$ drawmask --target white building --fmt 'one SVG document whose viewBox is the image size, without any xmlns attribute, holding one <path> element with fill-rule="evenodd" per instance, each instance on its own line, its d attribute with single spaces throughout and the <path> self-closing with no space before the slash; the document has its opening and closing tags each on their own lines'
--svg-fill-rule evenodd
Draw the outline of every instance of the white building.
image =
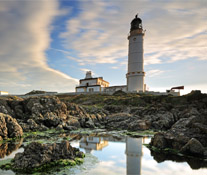
<svg viewBox="0 0 207 175">
<path fill-rule="evenodd" d="M 86 76 L 85 79 L 83 79 L 79 80 L 79 86 L 76 87 L 76 92 L 100 92 L 105 91 L 103 90 L 107 87 L 109 87 L 109 82 L 108 82 L 104 80 L 103 81 L 103 77 L 99 77 L 93 78 L 92 75 L 91 71 L 87 71 L 89 72 L 86 72 Z"/>
<path fill-rule="evenodd" d="M 9 93 L 5 91 L 0 91 L 0 95 L 8 95 Z"/>
<path fill-rule="evenodd" d="M 139 17 L 138 19 L 137 14 L 134 19 L 133 19 L 131 23 L 131 27 L 130 32 L 128 38 L 129 42 L 128 59 L 128 71 L 126 75 L 127 79 L 127 91 L 133 91 L 140 92 L 144 92 L 146 88 L 146 85 L 144 85 L 144 78 L 145 74 L 144 69 L 144 62 L 143 57 L 144 51 L 143 47 L 144 37 L 144 32 L 142 26 L 142 21 Z"/>
</svg>

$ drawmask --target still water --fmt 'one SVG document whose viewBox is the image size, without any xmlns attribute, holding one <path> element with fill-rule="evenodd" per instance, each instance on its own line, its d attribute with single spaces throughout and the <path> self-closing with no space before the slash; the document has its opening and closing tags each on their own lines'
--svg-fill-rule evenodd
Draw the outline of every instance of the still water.
<svg viewBox="0 0 207 175">
<path fill-rule="evenodd" d="M 67 168 L 63 169 L 59 172 L 55 172 L 45 173 L 43 174 L 58 174 L 65 175 L 69 174 L 76 175 L 131 175 L 207 175 L 207 168 L 206 163 L 196 159 L 188 159 L 180 157 L 175 157 L 167 155 L 163 155 L 154 153 L 151 153 L 149 149 L 142 144 L 150 143 L 150 138 L 134 138 L 127 136 L 122 137 L 109 136 L 105 137 L 101 136 L 96 136 L 92 135 L 83 135 L 78 137 L 78 139 L 72 141 L 71 144 L 72 146 L 80 148 L 80 150 L 86 153 L 86 156 L 82 165 L 71 168 Z M 11 159 L 18 152 L 22 152 L 23 148 L 19 147 L 23 142 L 22 140 L 19 144 L 16 143 L 12 145 L 13 150 L 8 151 L 8 148 L 12 146 L 6 145 L 6 151 L 4 151 L 2 145 L 0 145 L 0 164 Z M 15 173 L 11 171 L 6 171 L 0 170 L 0 175 L 14 175 Z"/>
</svg>

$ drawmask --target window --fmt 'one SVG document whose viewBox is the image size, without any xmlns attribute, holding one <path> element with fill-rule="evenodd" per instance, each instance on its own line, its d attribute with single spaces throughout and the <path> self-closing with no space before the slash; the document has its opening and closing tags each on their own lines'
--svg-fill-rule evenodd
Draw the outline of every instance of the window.
<svg viewBox="0 0 207 175">
<path fill-rule="evenodd" d="M 95 90 L 93 88 L 89 88 L 89 92 L 93 92 Z"/>
</svg>

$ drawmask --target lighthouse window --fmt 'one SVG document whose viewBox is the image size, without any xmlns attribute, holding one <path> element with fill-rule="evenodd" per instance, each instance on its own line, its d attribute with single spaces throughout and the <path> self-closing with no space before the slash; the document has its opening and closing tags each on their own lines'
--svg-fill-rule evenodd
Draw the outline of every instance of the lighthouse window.
<svg viewBox="0 0 207 175">
<path fill-rule="evenodd" d="M 136 39 L 137 38 L 132 39 L 135 41 Z"/>
</svg>

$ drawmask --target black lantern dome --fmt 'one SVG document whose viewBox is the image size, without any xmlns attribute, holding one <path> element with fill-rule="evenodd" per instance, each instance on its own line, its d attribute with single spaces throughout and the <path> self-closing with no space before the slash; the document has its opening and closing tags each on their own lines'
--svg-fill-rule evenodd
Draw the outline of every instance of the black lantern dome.
<svg viewBox="0 0 207 175">
<path fill-rule="evenodd" d="M 138 16 L 137 14 L 135 17 L 131 22 L 131 27 L 130 32 L 134 30 L 141 29 L 142 29 L 142 21 Z"/>
</svg>

